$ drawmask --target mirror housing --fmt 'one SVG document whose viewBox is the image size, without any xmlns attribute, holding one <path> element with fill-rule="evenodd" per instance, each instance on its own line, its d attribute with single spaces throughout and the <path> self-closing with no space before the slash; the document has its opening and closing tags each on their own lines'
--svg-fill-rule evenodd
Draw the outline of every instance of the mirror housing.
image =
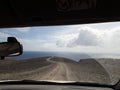
<svg viewBox="0 0 120 90">
<path fill-rule="evenodd" d="M 19 56 L 20 55 L 23 53 L 23 48 L 21 44 L 20 45 L 20 41 L 19 43 L 15 37 L 8 37 L 7 40 L 7 42 L 1 42 L 0 45 L 0 55 L 1 59 L 5 59 L 5 57 Z"/>
</svg>

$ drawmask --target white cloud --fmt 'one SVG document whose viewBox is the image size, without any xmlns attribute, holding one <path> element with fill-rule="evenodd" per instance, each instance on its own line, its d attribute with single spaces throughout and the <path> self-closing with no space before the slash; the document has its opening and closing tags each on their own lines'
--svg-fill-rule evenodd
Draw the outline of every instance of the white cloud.
<svg viewBox="0 0 120 90">
<path fill-rule="evenodd" d="M 73 30 L 68 33 L 68 32 L 63 34 L 59 37 L 57 43 L 55 44 L 61 47 L 65 47 L 63 46 L 68 47 L 84 46 L 95 46 L 100 44 L 101 42 L 99 36 L 95 33 L 99 33 L 97 32 L 93 32 L 97 30 L 95 30 L 87 27 L 78 27 L 80 28 L 76 27 L 78 28 L 74 28 L 74 30 Z"/>
<path fill-rule="evenodd" d="M 5 33 L 1 33 L 0 31 L 0 38 L 5 38 L 11 36 Z"/>
<path fill-rule="evenodd" d="M 90 46 L 94 46 L 99 45 L 100 41 L 99 43 L 98 36 L 90 31 L 86 30 L 81 30 L 79 33 L 78 38 L 77 36 L 77 40 L 76 38 L 73 43 L 75 43 L 77 45 Z"/>
<path fill-rule="evenodd" d="M 2 32 L 0 32 L 0 42 L 4 42 L 7 41 L 7 37 L 10 37 L 10 35 Z"/>
<path fill-rule="evenodd" d="M 120 52 L 120 27 L 114 27 L 110 29 L 107 29 L 107 28 L 103 30 L 98 28 L 94 29 L 96 28 L 80 26 L 73 29 L 72 27 L 73 30 L 65 30 L 65 32 L 63 31 L 59 33 L 60 34 L 55 37 L 57 37 L 56 44 L 58 47 L 59 48 L 66 48 L 66 50 L 69 49 L 72 51 L 79 52 L 93 52 L 98 53 L 96 52 L 103 53 L 120 53 L 119 50 Z"/>
<path fill-rule="evenodd" d="M 55 43 L 52 43 L 52 42 L 48 40 L 38 39 L 19 39 L 20 42 L 23 46 L 24 51 L 50 51 L 54 50 L 53 47 L 55 48 Z"/>
<path fill-rule="evenodd" d="M 120 27 L 116 27 L 116 28 L 112 26 L 114 28 L 107 28 L 107 26 L 103 29 L 96 26 L 96 29 L 95 27 L 84 25 L 86 26 L 81 25 L 79 26 L 75 25 L 77 26 L 69 26 L 61 29 L 57 31 L 55 31 L 55 33 L 47 35 L 49 38 L 44 37 L 44 39 L 42 36 L 35 39 L 23 39 L 19 42 L 23 43 L 23 47 L 25 51 L 58 51 L 79 52 L 84 52 L 103 53 L 119 53 L 120 49 Z"/>
<path fill-rule="evenodd" d="M 114 28 L 112 29 L 107 31 L 105 37 L 104 35 L 104 40 L 103 40 L 106 45 L 111 48 L 112 47 L 116 48 L 120 46 L 120 27 L 116 27 L 118 28 Z"/>
<path fill-rule="evenodd" d="M 21 28 L 14 28 L 17 30 L 24 33 L 24 32 L 28 32 L 30 29 L 30 27 L 25 27 Z"/>
</svg>

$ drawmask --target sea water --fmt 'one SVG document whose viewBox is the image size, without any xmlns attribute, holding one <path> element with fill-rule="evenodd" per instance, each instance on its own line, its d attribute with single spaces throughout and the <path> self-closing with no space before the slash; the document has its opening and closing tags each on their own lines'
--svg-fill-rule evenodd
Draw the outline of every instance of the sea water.
<svg viewBox="0 0 120 90">
<path fill-rule="evenodd" d="M 94 53 L 78 53 L 64 52 L 37 52 L 33 51 L 35 52 L 31 51 L 27 51 L 23 52 L 23 54 L 19 56 L 13 57 L 12 58 L 14 59 L 21 60 L 33 58 L 37 58 L 44 57 L 53 56 L 62 57 L 70 59 L 77 61 L 79 61 L 81 59 L 96 58 L 120 58 L 120 54 L 104 54 L 98 53 L 100 54 L 96 53 L 98 54 Z"/>
</svg>

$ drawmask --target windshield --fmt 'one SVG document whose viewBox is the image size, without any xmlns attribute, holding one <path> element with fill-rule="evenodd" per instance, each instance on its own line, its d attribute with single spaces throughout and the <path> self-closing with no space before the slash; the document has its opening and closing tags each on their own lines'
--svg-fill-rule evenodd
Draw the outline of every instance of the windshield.
<svg viewBox="0 0 120 90">
<path fill-rule="evenodd" d="M 7 37 L 16 37 L 18 41 L 22 44 L 23 48 L 23 54 L 20 56 L 12 57 L 8 57 L 4 59 L 6 60 L 0 60 L 0 80 L 25 80 L 23 79 L 32 80 L 44 80 L 65 81 L 66 81 L 89 82 L 110 84 L 115 83 L 120 79 L 120 22 L 112 22 L 108 23 L 103 23 L 91 24 L 77 25 L 55 26 L 44 26 L 34 27 L 12 28 L 1 28 L 0 31 L 0 42 L 2 42 L 6 41 Z"/>
</svg>

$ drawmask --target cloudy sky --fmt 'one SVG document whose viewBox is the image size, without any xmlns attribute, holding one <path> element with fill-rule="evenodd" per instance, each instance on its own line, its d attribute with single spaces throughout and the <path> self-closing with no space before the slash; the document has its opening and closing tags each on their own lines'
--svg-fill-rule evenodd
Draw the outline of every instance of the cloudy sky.
<svg viewBox="0 0 120 90">
<path fill-rule="evenodd" d="M 21 43 L 23 45 L 24 51 L 54 51 L 71 52 L 75 52 L 94 53 L 120 53 L 120 22 L 112 22 L 110 23 L 105 23 L 91 24 L 77 25 L 59 26 L 50 26 L 44 27 L 46 26 L 40 27 L 34 27 L 16 28 L 8 28 L 0 29 L 0 42 L 6 41 L 7 37 L 12 36 L 16 37 Z"/>
</svg>

